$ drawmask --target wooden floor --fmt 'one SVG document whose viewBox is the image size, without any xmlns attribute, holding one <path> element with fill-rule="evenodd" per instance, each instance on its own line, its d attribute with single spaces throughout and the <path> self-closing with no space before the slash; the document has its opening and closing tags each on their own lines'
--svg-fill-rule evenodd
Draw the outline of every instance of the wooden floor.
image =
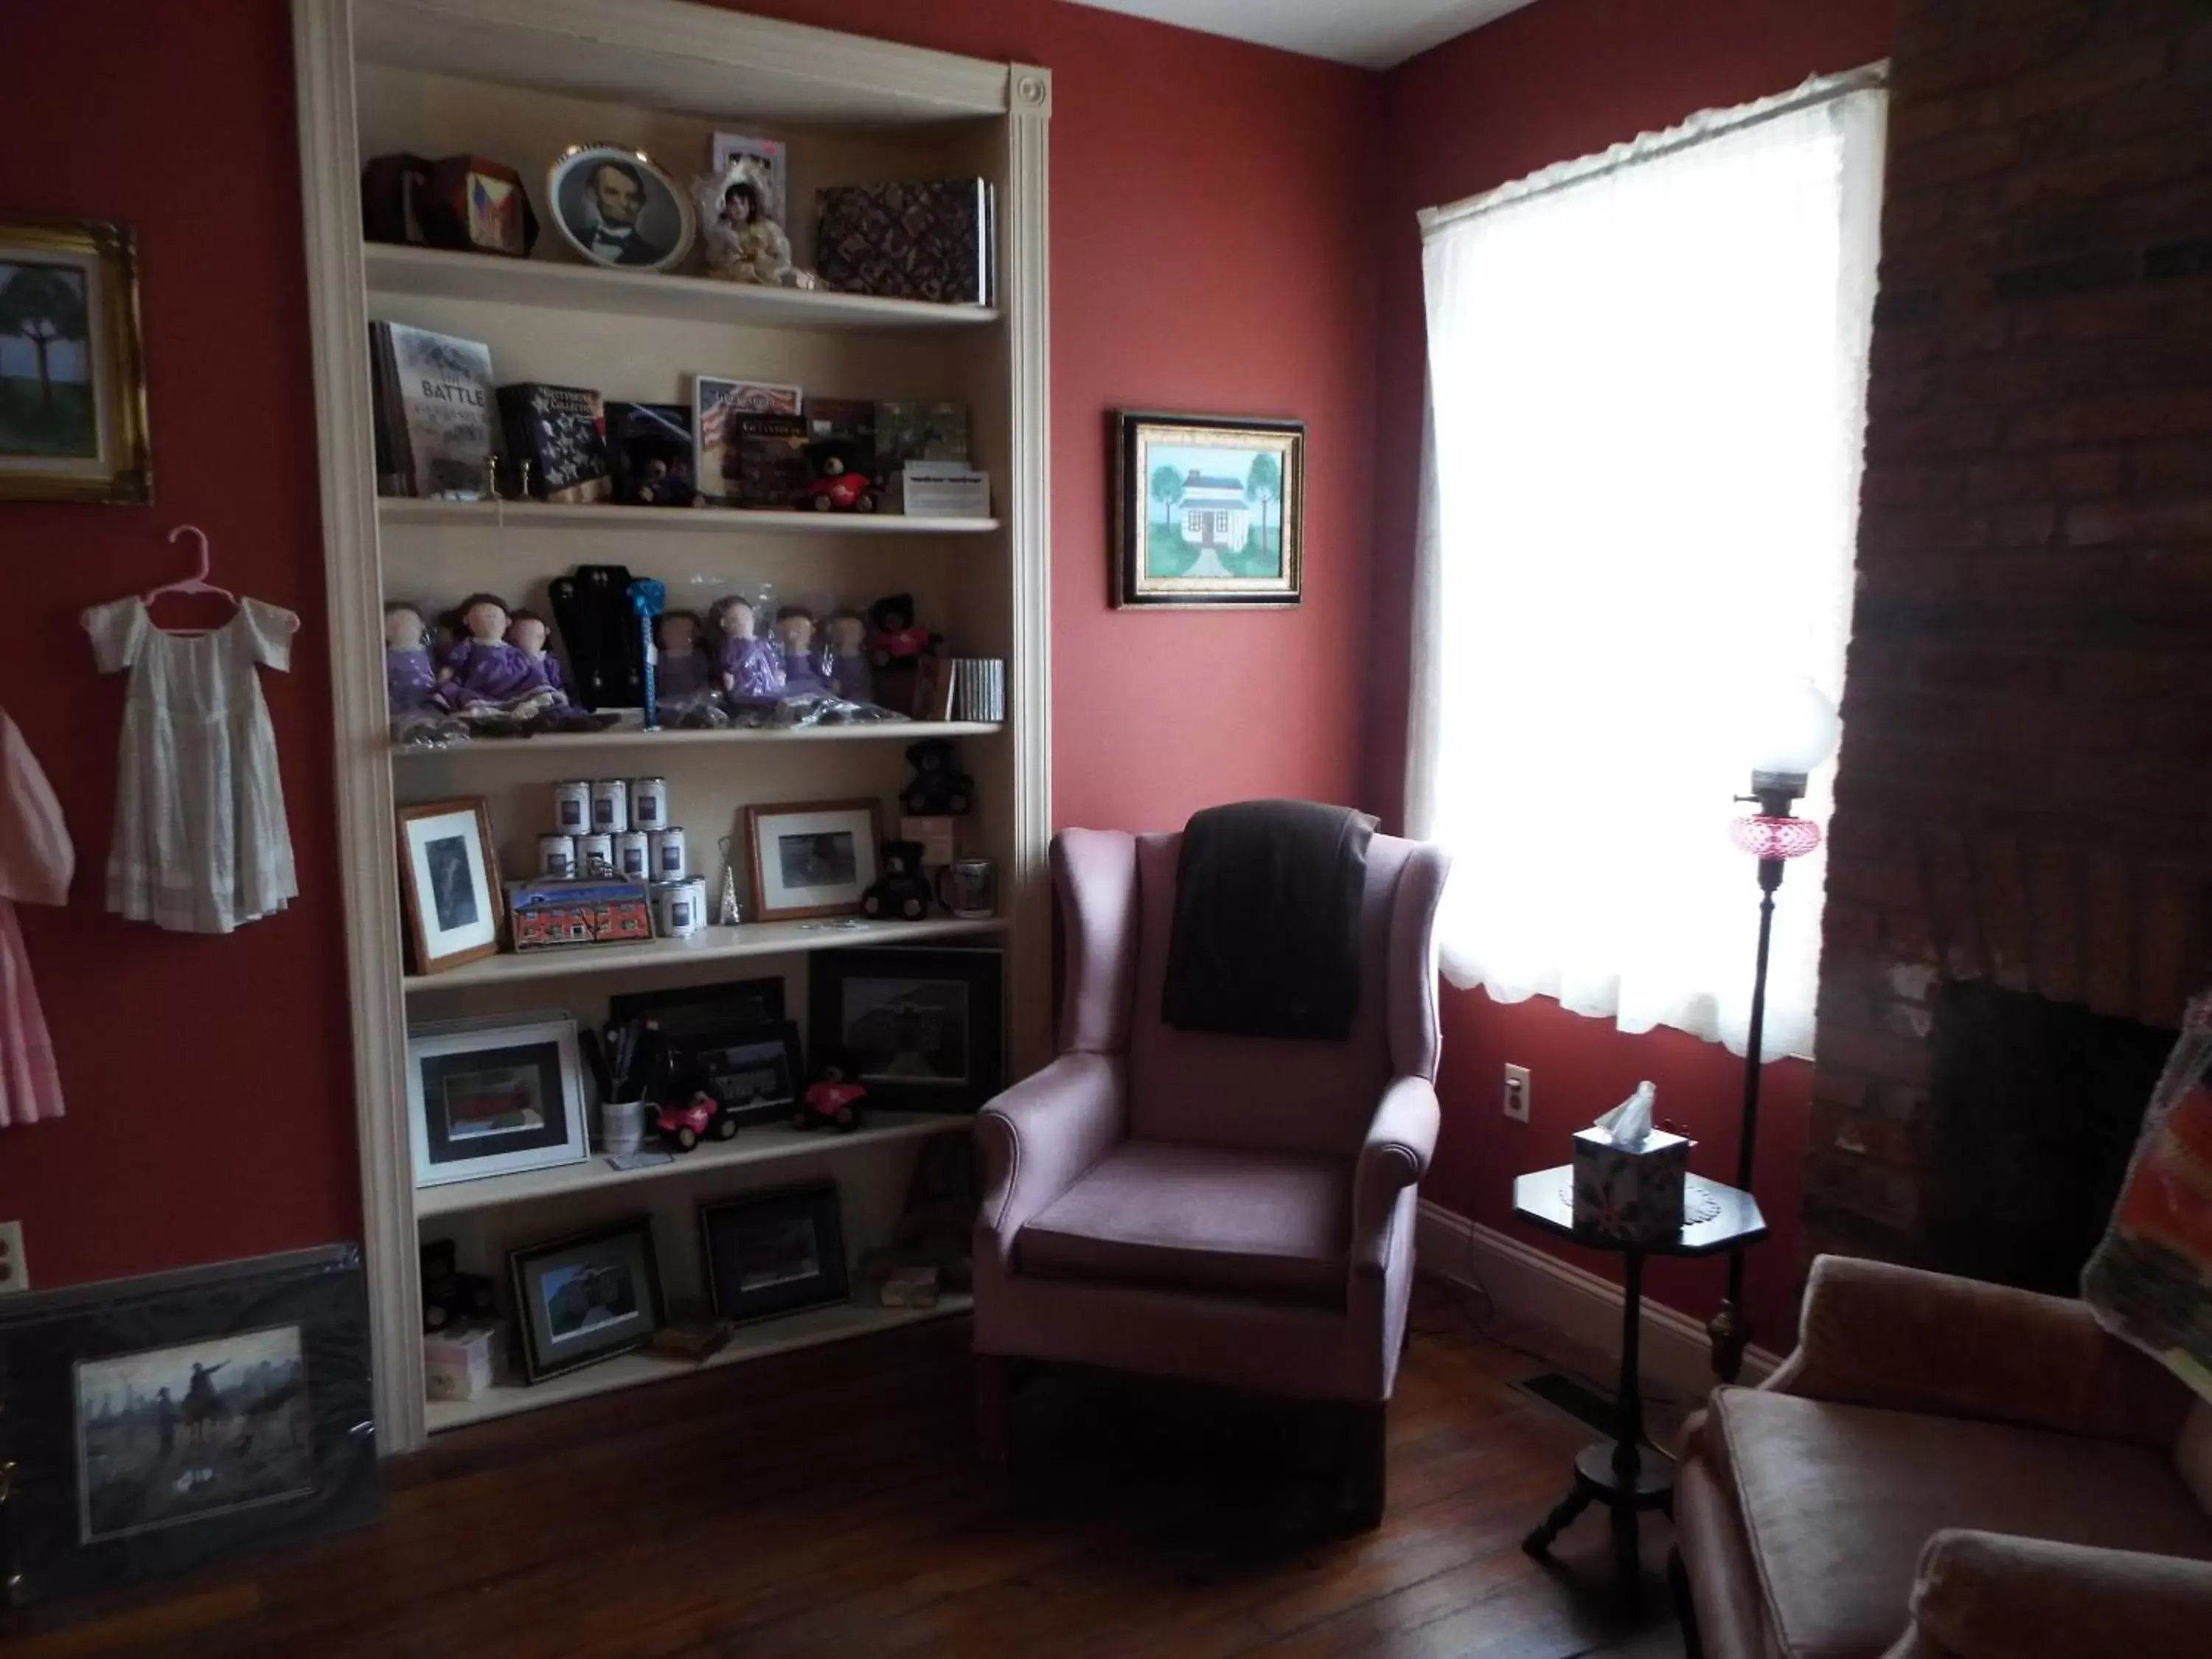
<svg viewBox="0 0 2212 1659">
<path fill-rule="evenodd" d="M 1473 1336 L 1454 1303 L 1423 1304 L 1390 1419 L 1390 1504 L 1379 1533 L 1332 1536 L 1334 1423 L 1311 1410 L 1077 1373 L 1041 1373 L 1016 1407 L 1020 1464 L 1011 1492 L 982 1477 L 973 1457 L 963 1320 L 793 1355 L 468 1430 L 386 1468 L 386 1518 L 376 1528 L 87 1607 L 41 1611 L 0 1626 L 7 1659 L 86 1655 L 240 1659 L 666 1656 L 1050 1656 L 1052 1659 L 1320 1659 L 1326 1655 L 1650 1659 L 1681 1653 L 1659 1572 L 1668 1540 L 1663 1519 L 1647 1524 L 1645 1607 L 1631 1614 L 1611 1593 L 1602 1517 L 1587 1517 L 1562 1540 L 1548 1568 L 1523 1555 L 1517 1540 L 1565 1489 L 1568 1460 L 1589 1433 L 1510 1387 L 1538 1363 Z"/>
</svg>

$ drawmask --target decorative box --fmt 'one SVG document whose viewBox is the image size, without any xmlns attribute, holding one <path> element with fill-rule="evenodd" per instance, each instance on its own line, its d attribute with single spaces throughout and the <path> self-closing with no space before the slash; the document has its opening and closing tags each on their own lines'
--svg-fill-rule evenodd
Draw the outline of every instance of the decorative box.
<svg viewBox="0 0 2212 1659">
<path fill-rule="evenodd" d="M 374 157 L 364 164 L 362 180 L 364 236 L 369 241 L 422 246 L 431 245 L 422 222 L 422 208 L 428 190 L 432 163 L 417 155 L 394 153 Z"/>
<path fill-rule="evenodd" d="M 1680 1135 L 1653 1129 L 1636 1151 L 1616 1146 L 1607 1131 L 1593 1126 L 1574 1133 L 1571 1155 L 1573 1224 L 1632 1243 L 1646 1243 L 1677 1233 L 1683 1224 L 1687 1156 L 1693 1142 Z"/>
<path fill-rule="evenodd" d="M 497 387 L 496 396 L 510 458 L 531 461 L 530 494 L 539 501 L 566 503 L 593 502 L 608 499 L 613 489 L 607 453 L 605 417 L 601 396 L 596 390 L 526 381 Z"/>
<path fill-rule="evenodd" d="M 499 1322 L 460 1324 L 424 1337 L 426 1397 L 434 1401 L 465 1401 L 475 1397 L 492 1387 L 497 1379 L 497 1364 L 505 1328 Z"/>
<path fill-rule="evenodd" d="M 943 303 L 990 304 L 994 205 L 993 186 L 979 178 L 835 187 L 821 191 L 816 264 L 823 285 L 840 291 Z"/>
<path fill-rule="evenodd" d="M 515 951 L 526 952 L 586 945 L 642 943 L 653 939 L 649 888 L 646 882 L 596 878 L 579 879 L 531 879 L 507 883 L 508 902 Z"/>
<path fill-rule="evenodd" d="M 990 513 L 988 475 L 959 462 L 914 460 L 907 463 L 898 474 L 897 510 L 915 516 L 987 518 Z"/>
<path fill-rule="evenodd" d="M 880 1291 L 881 1304 L 886 1307 L 923 1309 L 936 1307 L 939 1299 L 939 1273 L 934 1266 L 911 1265 L 896 1267 L 887 1275 Z"/>
<path fill-rule="evenodd" d="M 538 238 L 539 224 L 519 173 L 511 167 L 478 156 L 464 155 L 443 158 L 429 167 L 426 185 L 416 204 L 418 223 L 430 247 L 526 258 Z"/>
<path fill-rule="evenodd" d="M 957 818 L 949 816 L 902 816 L 899 820 L 899 839 L 920 843 L 922 848 L 921 862 L 926 868 L 950 865 L 957 856 Z"/>
</svg>

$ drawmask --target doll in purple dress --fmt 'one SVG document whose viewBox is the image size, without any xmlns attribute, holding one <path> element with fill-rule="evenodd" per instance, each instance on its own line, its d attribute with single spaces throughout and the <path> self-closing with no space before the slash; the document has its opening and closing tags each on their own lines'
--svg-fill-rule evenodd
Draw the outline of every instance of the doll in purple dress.
<svg viewBox="0 0 2212 1659">
<path fill-rule="evenodd" d="M 829 680 L 836 695 L 852 703 L 866 704 L 872 702 L 872 671 L 866 654 L 868 621 L 857 611 L 846 607 L 832 612 L 825 621 L 829 643 Z"/>
<path fill-rule="evenodd" d="M 757 637 L 754 606 L 742 596 L 728 595 L 715 602 L 708 617 L 714 638 L 715 677 L 723 693 L 733 706 L 775 702 L 783 695 L 786 672 L 780 645 Z"/>
<path fill-rule="evenodd" d="M 568 702 L 558 659 L 549 654 L 550 626 L 540 615 L 526 608 L 516 610 L 511 616 L 505 635 L 507 642 L 520 650 L 537 669 L 544 684 L 555 693 L 556 707 L 565 707 Z"/>
<path fill-rule="evenodd" d="M 833 689 L 825 675 L 823 654 L 814 645 L 816 623 L 812 611 L 802 605 L 786 605 L 777 611 L 775 627 L 782 653 L 787 696 L 828 696 Z"/>
<path fill-rule="evenodd" d="M 710 664 L 701 646 L 701 620 L 695 612 L 682 610 L 665 611 L 655 620 L 653 634 L 657 653 L 656 678 L 659 700 L 665 706 L 690 706 L 710 692 Z"/>
<path fill-rule="evenodd" d="M 536 656 L 506 638 L 513 614 L 501 599 L 479 592 L 465 599 L 455 613 L 464 636 L 447 653 L 439 675 L 441 695 L 451 708 L 477 715 L 504 716 L 510 721 L 523 722 L 565 703 L 565 695 L 548 677 L 545 665 L 551 659 Z M 537 625 L 542 641 L 543 623 Z"/>
<path fill-rule="evenodd" d="M 383 613 L 388 708 L 391 719 L 396 723 L 406 716 L 428 710 L 438 712 L 435 677 L 428 647 L 428 631 L 419 608 L 402 600 L 386 605 Z"/>
</svg>

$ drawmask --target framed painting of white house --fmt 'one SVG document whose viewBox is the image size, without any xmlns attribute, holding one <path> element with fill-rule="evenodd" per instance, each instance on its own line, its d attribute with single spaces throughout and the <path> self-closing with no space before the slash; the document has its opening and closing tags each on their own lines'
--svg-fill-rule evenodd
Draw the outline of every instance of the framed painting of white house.
<svg viewBox="0 0 2212 1659">
<path fill-rule="evenodd" d="M 1113 536 L 1113 602 L 1116 607 L 1276 607 L 1297 605 L 1302 594 L 1304 427 L 1297 422 L 1124 411 L 1115 414 L 1115 482 Z"/>
</svg>

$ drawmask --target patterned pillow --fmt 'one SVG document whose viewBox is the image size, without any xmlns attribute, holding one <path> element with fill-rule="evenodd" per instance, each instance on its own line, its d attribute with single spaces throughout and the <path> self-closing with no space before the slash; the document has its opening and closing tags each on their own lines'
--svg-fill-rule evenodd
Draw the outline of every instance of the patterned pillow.
<svg viewBox="0 0 2212 1659">
<path fill-rule="evenodd" d="M 2106 1234 L 2083 1271 L 2082 1294 L 2105 1329 L 2152 1354 L 2204 1398 L 2212 1401 L 2212 991 L 2191 1003 L 2179 1037 L 2153 1096 L 2123 1189 Z"/>
</svg>

